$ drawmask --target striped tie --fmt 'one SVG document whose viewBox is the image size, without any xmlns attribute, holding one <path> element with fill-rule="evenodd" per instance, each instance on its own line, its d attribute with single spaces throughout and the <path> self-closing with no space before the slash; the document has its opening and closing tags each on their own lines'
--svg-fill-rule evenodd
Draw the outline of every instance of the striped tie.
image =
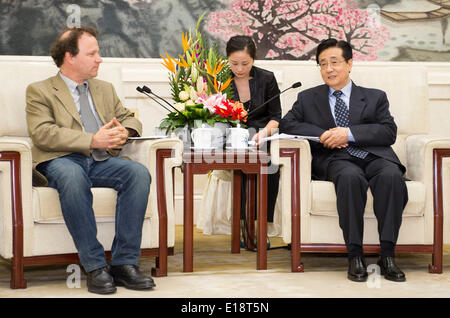
<svg viewBox="0 0 450 318">
<path fill-rule="evenodd" d="M 337 90 L 332 93 L 336 98 L 335 111 L 335 115 L 337 126 L 344 127 L 348 127 L 349 121 L 349 111 L 344 102 L 340 97 L 342 95 L 342 91 Z M 363 159 L 368 155 L 368 152 L 357 147 L 349 146 L 345 148 L 350 155 Z"/>
</svg>

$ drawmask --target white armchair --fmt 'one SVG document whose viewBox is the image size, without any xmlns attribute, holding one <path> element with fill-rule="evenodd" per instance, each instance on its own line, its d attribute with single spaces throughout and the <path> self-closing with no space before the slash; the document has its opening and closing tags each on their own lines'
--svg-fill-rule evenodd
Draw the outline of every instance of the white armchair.
<svg viewBox="0 0 450 318">
<path fill-rule="evenodd" d="M 374 66 L 359 66 L 355 63 L 351 76 L 357 85 L 382 89 L 386 92 L 390 103 L 390 110 L 398 126 L 398 136 L 393 148 L 403 164 L 407 167 L 406 177 L 410 179 L 407 183 L 409 201 L 404 211 L 396 251 L 400 253 L 432 253 L 432 263 L 429 268 L 430 273 L 442 273 L 443 216 L 442 195 L 442 179 L 441 162 L 443 157 L 450 156 L 450 137 L 428 135 L 428 90 L 426 68 L 408 66 L 393 66 L 388 69 L 378 68 Z M 281 165 L 282 238 L 287 243 L 291 243 L 292 251 L 292 271 L 303 271 L 300 256 L 300 252 L 346 252 L 342 232 L 339 226 L 334 186 L 331 182 L 311 180 L 311 155 L 309 143 L 305 140 L 295 141 L 280 140 L 271 144 L 272 162 Z M 373 199 L 369 189 L 365 215 L 364 238 L 364 252 L 376 253 L 380 251 L 376 219 L 373 212 Z M 316 78 L 316 69 L 306 67 L 298 73 L 305 77 Z M 443 180 L 448 189 L 450 180 Z"/>
<path fill-rule="evenodd" d="M 0 121 L 0 256 L 6 259 L 11 259 L 11 288 L 26 288 L 26 282 L 23 275 L 23 269 L 25 265 L 68 264 L 78 262 L 76 248 L 63 220 L 57 191 L 48 187 L 32 187 L 32 167 L 31 140 L 28 135 L 25 117 L 25 90 L 27 85 L 55 74 L 58 70 L 47 59 L 40 64 L 14 61 L 0 64 L 3 74 L 14 74 L 0 86 L 0 107 L 2 114 Z M 167 255 L 173 252 L 175 237 L 175 221 L 173 201 L 172 168 L 181 164 L 182 142 L 176 138 L 156 140 L 136 141 L 126 144 L 120 155 L 144 164 L 150 172 L 152 179 L 149 201 L 144 222 L 141 248 L 142 256 L 156 256 L 156 265 L 151 274 L 158 276 L 167 275 Z M 116 191 L 108 188 L 93 188 L 94 208 L 98 230 L 98 238 L 106 250 L 110 249 L 114 235 L 114 220 L 116 200 Z M 118 82 L 116 78 L 105 78 L 113 83 Z M 111 72 L 112 76 L 118 77 L 119 72 Z"/>
</svg>

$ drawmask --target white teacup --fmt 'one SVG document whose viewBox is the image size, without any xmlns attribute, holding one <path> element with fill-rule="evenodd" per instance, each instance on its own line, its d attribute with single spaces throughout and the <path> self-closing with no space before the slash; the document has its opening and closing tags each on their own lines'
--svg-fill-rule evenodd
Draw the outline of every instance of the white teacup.
<svg viewBox="0 0 450 318">
<path fill-rule="evenodd" d="M 249 133 L 247 129 L 236 127 L 238 128 L 230 128 L 229 130 L 229 134 L 228 141 L 232 149 L 233 148 L 241 149 L 243 148 L 247 148 L 248 146 Z"/>
<path fill-rule="evenodd" d="M 197 128 L 192 131 L 191 135 L 194 142 L 194 147 L 196 148 L 203 149 L 207 149 L 212 147 L 212 143 L 213 129 L 211 128 Z"/>
</svg>

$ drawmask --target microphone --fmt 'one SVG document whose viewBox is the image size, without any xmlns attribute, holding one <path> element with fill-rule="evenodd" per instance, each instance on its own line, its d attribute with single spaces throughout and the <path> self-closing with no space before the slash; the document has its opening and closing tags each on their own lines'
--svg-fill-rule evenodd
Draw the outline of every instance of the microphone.
<svg viewBox="0 0 450 318">
<path fill-rule="evenodd" d="M 147 93 L 151 94 L 158 98 L 164 102 L 168 105 L 179 114 L 185 118 L 186 119 L 188 119 L 183 113 L 173 106 L 173 105 L 163 98 L 157 95 L 148 87 L 144 85 L 141 89 L 145 95 L 146 94 L 148 97 L 152 98 L 147 94 L 145 93 Z M 153 98 L 152 99 L 155 101 L 170 112 L 173 112 L 162 105 L 162 104 L 157 101 Z"/>
<path fill-rule="evenodd" d="M 240 120 L 242 120 L 249 116 L 249 115 L 253 114 L 264 106 L 270 102 L 274 99 L 278 97 L 287 90 L 300 87 L 302 85 L 301 82 L 296 82 L 289 87 L 285 89 L 279 93 L 275 95 L 268 100 L 263 103 L 257 107 L 248 112 L 249 113 Z"/>
<path fill-rule="evenodd" d="M 301 85 L 301 82 L 297 82 L 293 84 L 290 88 L 296 88 L 301 87 L 302 83 Z M 285 91 L 284 89 L 283 93 Z"/>
<path fill-rule="evenodd" d="M 136 86 L 136 90 L 139 92 L 144 94 L 148 97 L 153 100 L 165 109 L 170 112 L 173 112 L 165 106 L 154 98 L 146 93 L 142 88 L 138 86 L 137 88 Z"/>
<path fill-rule="evenodd" d="M 164 102 L 177 112 L 181 114 L 182 113 L 171 104 L 168 101 L 161 97 L 157 95 L 148 87 L 144 85 L 142 88 L 144 92 L 148 93 L 153 95 Z"/>
</svg>

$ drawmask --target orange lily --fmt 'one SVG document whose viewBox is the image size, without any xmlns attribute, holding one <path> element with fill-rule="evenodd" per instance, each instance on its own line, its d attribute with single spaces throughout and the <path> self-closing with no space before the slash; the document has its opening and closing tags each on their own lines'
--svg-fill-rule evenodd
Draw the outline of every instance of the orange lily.
<svg viewBox="0 0 450 318">
<path fill-rule="evenodd" d="M 223 64 L 222 60 L 219 60 L 219 61 L 216 66 L 214 70 L 214 75 L 218 74 L 222 69 L 224 66 L 224 62 Z"/>
<path fill-rule="evenodd" d="M 242 120 L 242 117 L 246 117 L 243 119 L 243 122 L 247 122 L 247 118 L 249 118 L 244 116 L 247 116 L 247 111 L 243 111 L 241 115 L 243 116 L 239 119 Z"/>
<path fill-rule="evenodd" d="M 214 87 L 216 92 L 218 92 L 218 83 L 216 77 L 214 77 Z"/>
<path fill-rule="evenodd" d="M 186 68 L 190 67 L 189 66 L 185 59 L 180 55 L 179 56 L 179 57 L 181 61 L 181 62 L 178 61 L 174 59 L 174 62 L 180 66 Z"/>
<path fill-rule="evenodd" d="M 176 61 L 176 60 L 171 57 L 170 56 L 166 50 L 167 60 L 161 55 L 161 56 L 164 61 L 162 64 L 163 65 L 170 71 L 174 73 L 176 73 L 175 65 L 174 65 L 173 61 L 177 62 Z"/>
<path fill-rule="evenodd" d="M 227 88 L 231 82 L 232 78 L 231 77 L 224 83 L 223 83 L 220 89 L 220 93 L 221 92 Z"/>
<path fill-rule="evenodd" d="M 206 60 L 207 72 L 207 73 L 213 77 L 217 77 L 216 76 L 223 68 L 225 64 L 222 60 L 219 60 L 219 61 L 216 65 L 213 71 L 210 65 L 208 60 Z"/>
<path fill-rule="evenodd" d="M 206 60 L 207 72 L 208 74 L 214 77 L 214 75 L 212 71 L 211 67 L 208 60 Z"/>
<path fill-rule="evenodd" d="M 185 35 L 185 33 L 182 33 L 182 44 L 184 52 L 186 52 L 188 50 L 192 43 L 192 41 L 190 38 L 188 41 L 188 36 L 187 31 Z"/>
</svg>

